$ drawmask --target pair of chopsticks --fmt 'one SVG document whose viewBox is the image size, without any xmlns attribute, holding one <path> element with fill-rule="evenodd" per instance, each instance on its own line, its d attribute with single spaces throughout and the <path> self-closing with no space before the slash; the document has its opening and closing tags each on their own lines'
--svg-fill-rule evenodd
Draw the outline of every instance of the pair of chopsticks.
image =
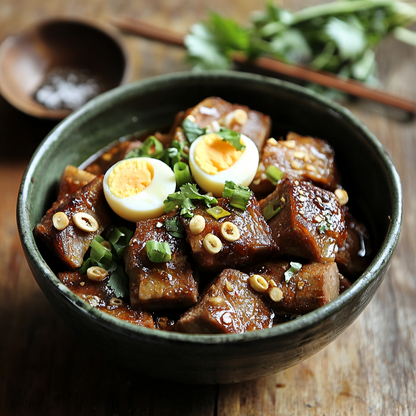
<svg viewBox="0 0 416 416">
<path fill-rule="evenodd" d="M 367 86 L 357 81 L 339 77 L 330 73 L 315 70 L 299 65 L 290 65 L 274 59 L 262 57 L 251 60 L 247 60 L 243 55 L 235 54 L 233 58 L 234 63 L 249 65 L 260 70 L 265 70 L 295 79 L 314 83 L 339 90 L 351 95 L 369 100 L 406 111 L 414 115 L 416 114 L 416 103 L 408 100 Z M 184 35 L 165 28 L 159 27 L 144 21 L 127 16 L 122 16 L 111 20 L 114 26 L 123 31 L 153 40 L 180 47 L 184 47 Z"/>
</svg>

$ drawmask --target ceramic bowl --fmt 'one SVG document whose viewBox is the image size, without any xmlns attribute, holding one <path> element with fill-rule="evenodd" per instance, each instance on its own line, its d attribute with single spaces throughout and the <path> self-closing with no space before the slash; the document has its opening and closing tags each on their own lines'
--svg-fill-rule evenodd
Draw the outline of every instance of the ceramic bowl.
<svg viewBox="0 0 416 416">
<path fill-rule="evenodd" d="M 106 356 L 133 370 L 149 376 L 191 383 L 233 383 L 266 376 L 293 366 L 322 349 L 352 324 L 370 301 L 385 276 L 400 233 L 402 209 L 402 194 L 399 176 L 388 155 L 373 134 L 347 110 L 303 88 L 277 80 L 255 75 L 230 72 L 214 72 L 203 74 L 185 73 L 163 76 L 120 87 L 98 97 L 60 123 L 43 142 L 34 155 L 22 180 L 17 209 L 19 231 L 27 260 L 36 280 L 50 302 L 76 332 Z M 352 209 L 366 221 L 372 233 L 376 254 L 373 261 L 362 275 L 349 289 L 328 305 L 291 321 L 266 330 L 234 335 L 192 335 L 160 331 L 135 326 L 116 319 L 91 307 L 75 295 L 60 282 L 39 249 L 33 235 L 34 228 L 56 197 L 57 185 L 66 164 L 80 165 L 87 157 L 121 136 L 135 131 L 152 129 L 171 124 L 176 113 L 194 105 L 206 97 L 214 95 L 219 96 L 228 101 L 243 104 L 270 115 L 273 121 L 273 136 L 278 137 L 289 130 L 327 139 L 334 147 L 345 187 L 349 193 Z"/>
<path fill-rule="evenodd" d="M 79 100 L 81 92 L 85 95 L 92 86 L 98 92 L 108 91 L 128 81 L 130 76 L 130 64 L 128 55 L 118 34 L 110 28 L 85 19 L 78 18 L 56 17 L 40 21 L 21 32 L 10 36 L 0 46 L 0 86 L 3 96 L 16 108 L 32 116 L 49 119 L 61 120 L 73 111 L 71 106 L 69 109 L 43 105 L 35 99 L 37 90 L 45 83 L 49 83 L 53 78 L 55 87 L 54 100 L 50 95 L 43 98 L 40 102 L 52 104 L 57 97 L 62 98 L 66 104 L 74 104 L 73 88 L 77 88 Z M 70 81 L 76 75 L 79 85 Z"/>
</svg>

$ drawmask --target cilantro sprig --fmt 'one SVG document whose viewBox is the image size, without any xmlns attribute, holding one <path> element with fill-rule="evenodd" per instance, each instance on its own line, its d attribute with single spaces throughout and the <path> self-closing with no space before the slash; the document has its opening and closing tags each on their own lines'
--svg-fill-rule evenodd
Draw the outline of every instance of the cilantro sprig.
<svg viewBox="0 0 416 416">
<path fill-rule="evenodd" d="M 276 5 L 269 0 L 265 10 L 255 12 L 249 25 L 243 26 L 233 20 L 212 12 L 207 19 L 192 26 L 190 32 L 185 38 L 189 59 L 197 70 L 231 69 L 233 53 L 238 52 L 251 59 L 261 56 L 270 56 L 288 63 L 308 65 L 314 69 L 327 71 L 373 85 L 377 83 L 376 74 L 375 48 L 390 33 L 400 41 L 416 46 L 416 35 L 406 27 L 416 21 L 416 5 L 397 0 L 339 0 L 306 8 L 294 12 Z"/>
<path fill-rule="evenodd" d="M 207 207 L 209 208 L 213 205 L 218 203 L 218 200 L 214 197 L 207 195 L 200 194 L 196 184 L 192 184 L 188 183 L 181 186 L 179 191 L 174 193 L 170 194 L 164 202 L 165 208 L 165 213 L 170 212 L 177 207 L 180 209 L 180 214 L 188 218 L 192 218 L 195 207 L 192 201 L 197 200 L 204 202 Z"/>
<path fill-rule="evenodd" d="M 133 232 L 125 227 L 114 227 L 110 234 L 107 242 L 110 243 L 110 250 L 107 244 L 102 244 L 107 241 L 100 235 L 95 236 L 90 245 L 90 249 L 81 267 L 78 269 L 80 273 L 85 273 L 89 267 L 96 266 L 102 267 L 109 272 L 110 276 L 107 285 L 113 289 L 117 297 L 123 298 L 129 296 L 129 280 L 124 270 L 124 259 L 123 259 L 125 247 L 127 247 L 132 236 Z"/>
<path fill-rule="evenodd" d="M 241 143 L 241 134 L 238 132 L 224 128 L 220 128 L 220 129 L 216 134 L 224 139 L 223 140 L 223 141 L 229 142 L 235 149 L 239 151 L 243 150 L 247 147 Z"/>
<path fill-rule="evenodd" d="M 198 124 L 193 121 L 188 117 L 182 122 L 182 127 L 184 131 L 185 136 L 191 144 L 199 137 L 208 133 L 208 128 L 202 128 L 198 126 Z M 240 151 L 245 149 L 245 145 L 241 143 L 241 135 L 239 132 L 222 127 L 220 127 L 219 131 L 215 132 L 215 134 L 223 139 L 223 141 L 229 142 L 235 149 Z"/>
<path fill-rule="evenodd" d="M 199 137 L 206 134 L 207 130 L 207 128 L 202 128 L 198 126 L 198 124 L 193 121 L 188 117 L 183 121 L 182 126 L 185 136 L 189 143 L 191 144 Z"/>
<path fill-rule="evenodd" d="M 180 238 L 184 238 L 185 236 L 185 230 L 183 225 L 179 218 L 175 217 L 170 219 L 168 217 L 165 221 L 165 226 L 168 233 L 174 237 Z"/>
<path fill-rule="evenodd" d="M 154 136 L 149 136 L 143 143 L 141 146 L 129 152 L 125 157 L 125 159 L 140 157 L 148 157 L 161 160 L 162 161 L 173 169 L 176 164 L 182 161 L 187 161 L 189 157 L 184 151 L 185 143 L 181 143 L 175 139 L 169 148 L 164 149 L 162 143 Z"/>
</svg>

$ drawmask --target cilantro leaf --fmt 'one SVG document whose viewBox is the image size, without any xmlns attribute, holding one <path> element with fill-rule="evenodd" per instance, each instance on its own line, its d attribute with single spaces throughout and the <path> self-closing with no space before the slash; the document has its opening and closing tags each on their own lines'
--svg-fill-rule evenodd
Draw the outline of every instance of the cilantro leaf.
<svg viewBox="0 0 416 416">
<path fill-rule="evenodd" d="M 238 23 L 231 19 L 225 18 L 211 11 L 208 21 L 198 23 L 192 26 L 190 33 L 185 37 L 184 41 L 188 51 L 188 59 L 195 64 L 195 69 L 200 70 L 229 69 L 231 65 L 231 53 L 235 50 L 248 52 L 250 48 L 250 35 L 248 31 L 241 27 Z"/>
<path fill-rule="evenodd" d="M 118 266 L 114 272 L 111 275 L 107 284 L 110 287 L 114 290 L 116 297 L 120 298 L 124 298 L 129 296 L 129 279 L 122 266 Z"/>
<path fill-rule="evenodd" d="M 82 265 L 78 270 L 81 273 L 86 273 L 88 268 L 94 266 L 98 266 L 103 268 L 108 271 L 110 276 L 107 285 L 113 289 L 117 297 L 127 297 L 129 294 L 129 280 L 124 270 L 124 252 L 125 248 L 129 243 L 132 236 L 133 232 L 125 227 L 114 227 L 110 234 L 107 242 L 101 235 L 97 235 L 90 244 L 90 248 Z M 103 243 L 110 243 L 111 250 L 107 248 Z"/>
<path fill-rule="evenodd" d="M 188 51 L 188 59 L 194 66 L 194 70 L 222 70 L 229 69 L 231 65 L 231 59 L 225 54 L 223 49 L 219 44 L 211 30 L 206 23 L 197 23 L 192 26 L 189 34 L 185 36 L 184 41 Z"/>
<path fill-rule="evenodd" d="M 168 195 L 166 200 L 164 201 L 165 209 L 165 214 L 171 211 L 177 207 L 181 209 L 180 214 L 190 219 L 193 215 L 193 211 L 195 207 L 191 200 L 200 200 L 204 202 L 207 207 L 211 207 L 214 204 L 218 203 L 217 199 L 213 197 L 208 195 L 204 195 L 200 194 L 197 188 L 196 184 L 187 183 L 187 184 L 181 186 L 179 191 L 172 194 Z"/>
<path fill-rule="evenodd" d="M 189 117 L 186 117 L 182 124 L 183 131 L 189 143 L 192 143 L 197 138 L 205 134 L 207 129 L 205 128 L 200 128 L 197 123 L 191 121 Z"/>
<path fill-rule="evenodd" d="M 376 84 L 376 71 L 375 50 L 378 45 L 390 32 L 399 40 L 416 46 L 416 36 L 412 32 L 404 28 L 416 21 L 416 5 L 397 0 L 339 0 L 309 7 L 293 12 L 277 6 L 271 0 L 267 3 L 265 11 L 255 11 L 250 25 L 243 27 L 236 22 L 214 13 L 210 14 L 208 19 L 193 26 L 185 41 L 190 61 L 194 64 L 196 69 L 230 69 L 232 61 L 232 55 L 237 52 L 250 59 L 262 56 L 270 56 L 290 63 L 307 65 L 345 77 L 353 78 L 372 85 Z M 340 92 L 335 97 L 334 90 L 321 87 L 321 93 L 330 92 L 331 96 L 340 99 L 344 96 Z M 308 84 L 308 88 L 316 88 L 316 84 Z"/>
<path fill-rule="evenodd" d="M 165 226 L 168 233 L 174 237 L 180 238 L 184 238 L 185 236 L 185 230 L 183 225 L 179 218 L 174 218 L 170 219 L 166 219 L 165 222 Z"/>
<path fill-rule="evenodd" d="M 338 49 L 339 56 L 343 60 L 356 59 L 361 57 L 367 45 L 365 37 L 364 29 L 358 20 L 351 15 L 346 21 L 334 17 L 329 19 L 325 27 L 325 32 L 332 41 L 334 41 Z"/>
<path fill-rule="evenodd" d="M 247 147 L 240 142 L 241 136 L 241 134 L 233 130 L 231 130 L 224 128 L 220 128 L 220 129 L 216 134 L 224 139 L 222 140 L 228 142 L 238 151 L 244 150 Z"/>
</svg>

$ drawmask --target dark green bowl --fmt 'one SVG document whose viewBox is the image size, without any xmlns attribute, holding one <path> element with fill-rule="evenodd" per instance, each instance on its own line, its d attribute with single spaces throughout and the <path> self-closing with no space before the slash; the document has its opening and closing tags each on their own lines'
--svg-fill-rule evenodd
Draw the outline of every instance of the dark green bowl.
<svg viewBox="0 0 416 416">
<path fill-rule="evenodd" d="M 159 77 L 120 87 L 96 98 L 61 122 L 42 143 L 33 157 L 22 180 L 17 209 L 18 226 L 23 247 L 29 264 L 37 282 L 49 300 L 72 328 L 106 356 L 132 369 L 154 377 L 194 383 L 226 383 L 243 381 L 276 373 L 296 364 L 319 351 L 346 329 L 358 316 L 368 303 L 383 280 L 399 237 L 402 212 L 402 194 L 399 176 L 388 155 L 372 133 L 345 109 L 295 85 L 260 76 L 229 72 L 202 74 L 183 73 Z M 121 321 L 93 308 L 76 296 L 60 282 L 40 252 L 33 236 L 33 228 L 53 202 L 61 174 L 67 164 L 78 165 L 95 152 L 119 137 L 138 130 L 146 130 L 170 124 L 178 111 L 191 107 L 204 98 L 213 95 L 220 96 L 225 100 L 246 105 L 270 115 L 274 124 L 273 136 L 277 137 L 289 130 L 326 139 L 334 146 L 345 187 L 348 191 L 353 212 L 365 219 L 372 232 L 376 254 L 370 266 L 351 288 L 328 305 L 297 319 L 267 330 L 235 335 L 191 335 L 166 332 L 142 328 Z"/>
</svg>

